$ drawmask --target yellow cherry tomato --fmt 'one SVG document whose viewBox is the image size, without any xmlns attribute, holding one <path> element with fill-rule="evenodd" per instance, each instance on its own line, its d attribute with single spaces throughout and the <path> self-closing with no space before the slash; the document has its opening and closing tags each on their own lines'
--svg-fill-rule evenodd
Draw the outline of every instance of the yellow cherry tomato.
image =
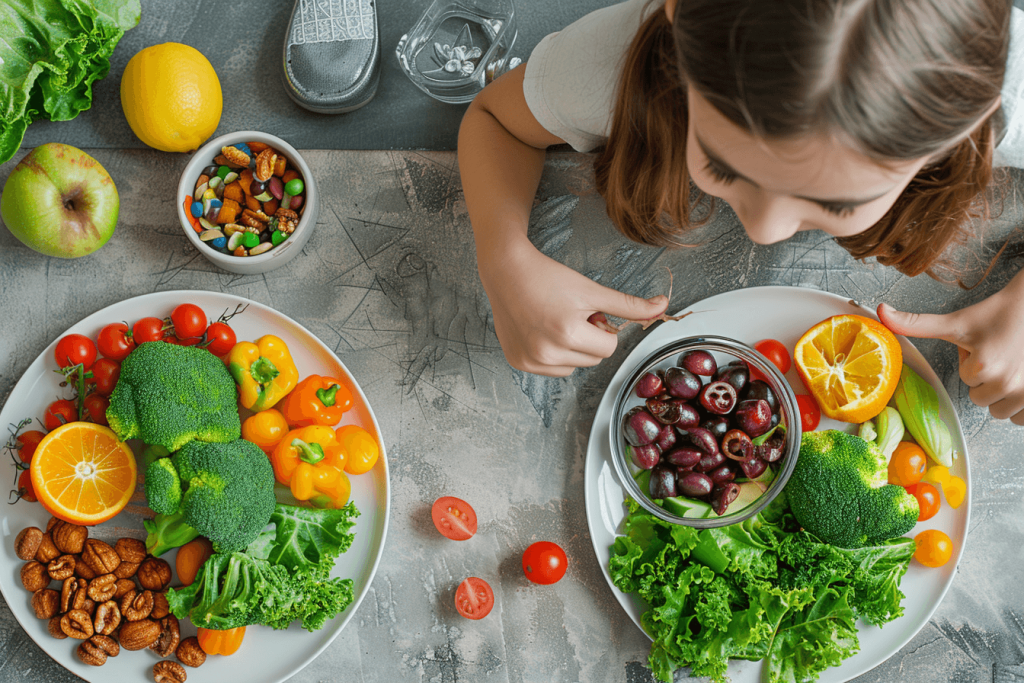
<svg viewBox="0 0 1024 683">
<path fill-rule="evenodd" d="M 920 563 L 929 567 L 941 567 L 949 561 L 953 552 L 953 543 L 949 536 L 939 530 L 931 529 L 919 533 L 914 539 L 916 547 L 914 558 Z"/>
<path fill-rule="evenodd" d="M 272 452 L 277 445 L 289 430 L 288 425 L 282 413 L 272 408 L 254 414 L 244 421 L 241 428 L 242 438 L 253 443 L 266 453 Z"/>
<path fill-rule="evenodd" d="M 920 482 L 926 471 L 927 463 L 927 457 L 921 446 L 908 442 L 900 442 L 894 451 L 888 466 L 888 483 L 903 486 L 911 486 Z"/>
<path fill-rule="evenodd" d="M 947 503 L 953 508 L 957 508 L 962 504 L 966 494 L 966 482 L 960 477 L 950 474 L 947 467 L 939 465 L 929 467 L 922 480 L 942 487 Z"/>
<path fill-rule="evenodd" d="M 345 472 L 355 475 L 364 473 L 372 469 L 379 457 L 379 447 L 376 441 L 368 431 L 356 425 L 344 425 L 337 430 L 337 439 L 342 445 L 348 455 L 348 460 L 344 468 Z"/>
</svg>

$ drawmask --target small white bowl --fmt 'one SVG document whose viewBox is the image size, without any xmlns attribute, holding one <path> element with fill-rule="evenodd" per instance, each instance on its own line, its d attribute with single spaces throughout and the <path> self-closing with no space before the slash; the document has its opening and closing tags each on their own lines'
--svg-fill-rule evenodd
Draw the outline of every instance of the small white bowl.
<svg viewBox="0 0 1024 683">
<path fill-rule="evenodd" d="M 226 271 L 242 274 L 257 274 L 270 271 L 286 264 L 299 254 L 315 227 L 319 211 L 319 197 L 314 177 L 309 167 L 298 151 L 285 141 L 273 135 L 254 131 L 241 131 L 221 136 L 206 143 L 195 153 L 186 166 L 179 181 L 176 204 L 179 220 L 187 237 L 205 258 Z M 249 141 L 263 142 L 284 154 L 301 173 L 305 189 L 304 209 L 297 227 L 290 237 L 267 252 L 256 256 L 238 257 L 220 252 L 202 242 L 193 228 L 185 212 L 184 199 L 191 194 L 195 187 L 195 183 L 204 167 L 214 164 L 213 158 L 221 153 L 221 147 Z"/>
</svg>

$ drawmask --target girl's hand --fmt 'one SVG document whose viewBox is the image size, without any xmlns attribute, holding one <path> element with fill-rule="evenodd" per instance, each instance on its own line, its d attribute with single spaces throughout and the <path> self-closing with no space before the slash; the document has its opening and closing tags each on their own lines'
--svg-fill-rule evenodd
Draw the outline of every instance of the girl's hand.
<svg viewBox="0 0 1024 683">
<path fill-rule="evenodd" d="M 632 320 L 654 318 L 667 309 L 668 299 L 663 295 L 647 300 L 610 289 L 544 255 L 529 243 L 525 241 L 499 259 L 484 259 L 479 262 L 480 275 L 492 307 L 495 330 L 507 360 L 515 368 L 532 373 L 551 376 L 567 376 L 577 367 L 594 366 L 615 352 L 618 335 L 601 330 L 586 320 L 596 311 Z"/>
<path fill-rule="evenodd" d="M 910 337 L 942 339 L 958 345 L 960 352 L 960 377 L 970 388 L 969 394 L 972 401 L 979 406 L 988 408 L 994 418 L 1009 419 L 1015 424 L 1024 425 L 1024 270 L 1001 291 L 976 304 L 946 315 L 904 313 L 881 303 L 877 311 L 881 321 L 895 333 Z"/>
</svg>

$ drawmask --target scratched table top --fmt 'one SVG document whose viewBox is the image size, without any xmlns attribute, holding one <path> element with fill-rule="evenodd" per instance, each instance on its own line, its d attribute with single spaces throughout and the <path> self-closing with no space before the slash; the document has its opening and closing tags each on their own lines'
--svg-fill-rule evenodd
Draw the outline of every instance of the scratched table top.
<svg viewBox="0 0 1024 683">
<path fill-rule="evenodd" d="M 213 268 L 187 241 L 175 218 L 171 189 L 187 159 L 151 151 L 90 149 L 117 182 L 122 202 L 119 226 L 109 244 L 88 258 L 65 260 L 42 257 L 0 229 L 0 401 L 5 400 L 23 371 L 49 342 L 82 317 L 120 300 L 150 291 L 188 289 L 224 291 L 257 300 L 293 317 L 334 348 L 361 384 L 376 412 L 389 455 L 393 501 L 387 544 L 372 588 L 348 627 L 294 682 L 357 681 L 647 682 L 648 641 L 621 610 L 601 574 L 586 527 L 582 478 L 586 444 L 598 400 L 618 365 L 643 334 L 637 327 L 625 334 L 614 358 L 562 380 L 517 373 L 507 365 L 495 336 L 487 302 L 475 272 L 474 251 L 454 153 L 304 151 L 320 185 L 324 203 L 319 222 L 303 253 L 285 268 L 258 277 L 231 275 Z M 1024 264 L 1024 249 L 1014 243 L 985 282 L 970 292 L 855 261 L 823 233 L 801 233 L 784 244 L 764 247 L 751 243 L 727 207 L 695 235 L 700 247 L 673 252 L 633 245 L 614 232 L 592 187 L 591 157 L 560 152 L 550 156 L 532 219 L 531 236 L 542 250 L 602 282 L 645 297 L 667 290 L 666 265 L 675 273 L 673 309 L 737 287 L 779 284 L 823 289 L 873 305 L 883 300 L 908 310 L 944 313 L 993 293 Z M 909 645 L 858 682 L 935 681 L 978 682 L 1024 680 L 1023 612 L 1019 599 L 1024 442 L 1020 428 L 995 421 L 971 403 L 957 376 L 956 349 L 942 341 L 918 344 L 951 393 L 970 443 L 974 484 L 971 538 L 953 586 L 931 621 Z M 5 604 L 0 604 L 0 682 L 76 680 L 30 641 Z M 443 494 L 470 499 L 481 520 L 480 532 L 468 544 L 445 541 L 431 526 L 429 504 Z M 551 587 L 530 586 L 519 569 L 522 550 L 534 540 L 555 540 L 571 558 L 568 576 Z M 487 579 L 495 590 L 497 606 L 487 619 L 469 623 L 453 610 L 456 584 L 470 574 Z M 996 234 L 1024 221 L 1022 206 L 1010 204 L 988 232 Z M 26 150 L 0 168 L 1 184 Z M 1017 191 L 1024 189 L 1024 175 L 1015 175 Z"/>
</svg>

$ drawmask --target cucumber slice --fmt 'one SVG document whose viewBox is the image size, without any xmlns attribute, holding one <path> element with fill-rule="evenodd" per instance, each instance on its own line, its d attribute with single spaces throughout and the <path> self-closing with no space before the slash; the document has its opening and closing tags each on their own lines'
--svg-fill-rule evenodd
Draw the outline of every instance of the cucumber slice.
<svg viewBox="0 0 1024 683">
<path fill-rule="evenodd" d="M 702 501 L 681 497 L 663 499 L 663 508 L 667 511 L 679 517 L 698 518 L 707 518 L 713 514 L 712 508 L 709 504 Z"/>
</svg>

